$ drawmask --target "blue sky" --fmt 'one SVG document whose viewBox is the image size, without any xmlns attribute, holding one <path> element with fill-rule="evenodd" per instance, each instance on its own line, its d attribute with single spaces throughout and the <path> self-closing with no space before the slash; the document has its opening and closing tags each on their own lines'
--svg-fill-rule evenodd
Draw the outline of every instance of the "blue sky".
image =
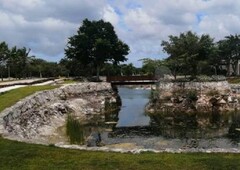
<svg viewBox="0 0 240 170">
<path fill-rule="evenodd" d="M 120 39 L 121 39 L 130 46 L 131 52 L 128 56 L 128 62 L 132 62 L 136 66 L 141 66 L 139 59 L 147 57 L 157 59 L 161 59 L 167 56 L 163 53 L 160 45 L 162 40 L 167 40 L 169 35 L 178 35 L 182 32 L 191 30 L 199 34 L 210 34 L 216 41 L 230 34 L 239 34 L 240 22 L 240 1 L 232 0 L 147 0 L 75 0 L 5 0 L 0 0 L 0 18 L 1 22 L 0 27 L 0 41 L 5 41 L 11 46 L 16 45 L 20 47 L 24 46 L 31 49 L 31 54 L 50 61 L 58 61 L 64 57 L 64 49 L 67 43 L 67 38 L 75 34 L 81 23 L 84 18 L 88 18 L 91 20 L 96 20 L 103 19 L 112 23 Z"/>
</svg>

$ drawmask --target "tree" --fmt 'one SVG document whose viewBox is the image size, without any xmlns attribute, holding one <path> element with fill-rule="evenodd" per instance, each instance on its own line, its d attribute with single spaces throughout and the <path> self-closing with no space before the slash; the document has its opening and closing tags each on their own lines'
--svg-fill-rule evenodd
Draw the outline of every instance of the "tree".
<svg viewBox="0 0 240 170">
<path fill-rule="evenodd" d="M 121 75 L 121 70 L 122 66 L 121 68 L 122 65 L 118 65 L 110 63 L 106 63 L 106 65 L 105 63 L 101 71 L 102 74 L 108 76 L 117 76 Z"/>
<path fill-rule="evenodd" d="M 223 74 L 224 75 L 226 74 L 226 70 L 223 67 L 223 63 L 224 65 L 223 61 L 224 59 L 222 55 L 221 56 L 220 46 L 219 48 L 219 43 L 217 43 L 211 48 L 211 52 L 207 61 L 207 62 L 212 69 L 213 67 L 213 71 L 215 75 Z"/>
<path fill-rule="evenodd" d="M 144 74 L 151 75 L 155 75 L 156 69 L 163 65 L 162 61 L 160 60 L 152 59 L 148 58 L 145 58 L 138 60 L 143 62 L 142 71 Z"/>
<path fill-rule="evenodd" d="M 15 75 L 16 78 L 20 78 L 19 79 L 27 76 L 27 71 L 29 64 L 29 62 L 30 58 L 28 57 L 30 50 L 29 48 L 28 51 L 25 47 L 18 49 L 15 45 L 10 51 L 7 63 L 9 72 L 9 78 L 10 76 L 10 72 Z"/>
<path fill-rule="evenodd" d="M 22 48 L 17 50 L 17 63 L 19 70 L 18 68 L 18 73 L 19 77 L 18 75 L 19 79 L 21 77 L 25 77 L 25 78 L 27 77 L 27 73 L 30 60 L 30 57 L 28 56 L 31 50 L 32 49 L 28 49 L 27 51 L 26 47 L 24 47 Z"/>
<path fill-rule="evenodd" d="M 123 64 L 119 67 L 121 67 L 121 73 L 122 75 L 131 76 L 135 74 L 136 74 L 136 69 L 133 65 L 132 63 L 128 64 Z"/>
<path fill-rule="evenodd" d="M 111 62 L 117 64 L 127 60 L 126 56 L 129 52 L 129 48 L 127 44 L 123 43 L 117 36 L 112 25 L 108 22 L 104 22 L 103 20 L 95 21 L 90 21 L 86 18 L 78 30 L 76 35 L 70 37 L 67 46 L 65 50 L 65 54 L 68 59 L 80 61 L 85 67 L 89 67 L 96 68 L 97 76 L 98 78 L 100 70 L 105 62 Z"/>
<path fill-rule="evenodd" d="M 237 35 L 232 35 L 226 36 L 224 40 L 219 41 L 218 43 L 220 54 L 227 68 L 228 75 L 230 75 L 230 70 L 232 70 L 234 75 L 238 74 L 237 73 L 237 67 L 238 61 L 240 58 L 240 35 L 239 35 L 235 34 Z"/>
<path fill-rule="evenodd" d="M 190 31 L 189 31 L 185 33 L 182 33 L 178 36 L 169 36 L 169 41 L 162 41 L 161 45 L 163 46 L 164 53 L 165 52 L 169 54 L 170 65 L 172 66 L 172 72 L 179 70 L 184 70 L 188 72 L 183 72 L 183 74 L 185 74 L 190 73 L 193 78 L 198 74 L 201 69 L 199 63 L 202 61 L 206 60 L 210 54 L 212 46 L 213 46 L 213 39 L 208 35 L 201 35 L 200 37 Z M 178 69 L 181 67 L 183 69 Z M 176 72 L 175 75 L 176 77 Z"/>
<path fill-rule="evenodd" d="M 8 44 L 7 46 L 6 42 L 2 42 L 1 44 L 0 42 L 0 75 L 3 82 L 3 73 L 7 63 L 7 58 L 9 53 Z"/>
<path fill-rule="evenodd" d="M 169 68 L 171 72 L 171 73 L 175 80 L 176 80 L 177 76 L 180 72 L 183 72 L 184 66 L 185 65 L 182 60 L 181 58 L 173 58 L 175 59 L 171 58 L 167 58 L 165 61 L 165 66 Z"/>
</svg>

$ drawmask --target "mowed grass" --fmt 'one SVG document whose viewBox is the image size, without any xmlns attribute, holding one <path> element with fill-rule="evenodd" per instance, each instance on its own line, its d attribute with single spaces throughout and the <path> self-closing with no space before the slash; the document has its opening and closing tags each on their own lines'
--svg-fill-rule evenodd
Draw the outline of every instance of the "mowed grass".
<svg viewBox="0 0 240 170">
<path fill-rule="evenodd" d="M 85 151 L 67 149 L 57 148 L 52 145 L 46 146 L 34 144 L 30 144 L 4 139 L 0 137 L 0 170 L 10 169 L 13 170 L 29 169 L 30 170 L 35 169 L 52 170 L 56 169 L 58 170 L 62 169 L 91 170 L 109 170 L 113 169 L 126 170 L 130 169 L 137 170 L 152 170 L 156 169 L 171 170 L 179 169 L 188 170 L 202 169 L 211 170 L 235 170 L 240 169 L 240 154 L 225 154 L 221 153 L 217 154 L 197 153 L 185 153 L 181 154 L 163 153 L 156 154 L 151 152 L 139 154 L 132 154 L 128 153 L 126 154 L 107 152 Z M 55 88 L 54 86 L 42 86 L 36 87 L 26 87 L 13 90 L 4 94 L 0 95 L 0 109 L 2 110 L 7 107 L 12 105 L 21 99 L 37 91 Z"/>
<path fill-rule="evenodd" d="M 76 83 L 80 82 L 75 80 L 69 79 L 65 80 L 64 80 L 63 84 L 68 84 Z"/>
<path fill-rule="evenodd" d="M 240 154 L 218 154 L 196 153 L 184 153 L 180 154 L 162 153 L 157 154 L 153 153 L 132 154 L 128 153 L 127 154 L 106 152 L 85 151 L 57 148 L 55 147 L 21 143 L 22 142 L 11 141 L 0 138 L 0 169 L 42 169 L 46 170 L 59 169 L 69 169 L 92 170 L 90 169 L 99 170 L 109 170 L 113 169 L 126 170 L 130 169 L 137 170 L 161 169 L 166 170 L 172 170 L 181 169 L 188 170 L 203 169 L 210 170 L 214 169 L 219 170 L 236 170 L 240 169 Z"/>
<path fill-rule="evenodd" d="M 55 88 L 60 86 L 55 86 L 45 85 L 43 86 L 28 86 L 12 90 L 2 94 L 0 94 L 0 112 L 4 110 L 4 109 L 13 105 L 21 99 L 34 93 L 38 91 L 54 89 Z"/>
</svg>

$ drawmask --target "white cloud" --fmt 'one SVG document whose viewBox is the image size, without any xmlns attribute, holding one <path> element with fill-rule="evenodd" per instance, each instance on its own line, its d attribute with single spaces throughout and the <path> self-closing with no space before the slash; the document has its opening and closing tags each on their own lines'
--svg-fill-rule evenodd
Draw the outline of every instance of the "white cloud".
<svg viewBox="0 0 240 170">
<path fill-rule="evenodd" d="M 64 50 L 67 40 L 67 38 L 75 34 L 77 29 L 80 25 L 81 21 L 85 18 L 94 19 L 98 19 L 102 18 L 103 10 L 106 4 L 105 0 L 101 0 L 94 2 L 93 1 L 81 0 L 82 1 L 74 0 L 67 1 L 61 0 L 57 1 L 53 0 L 0 0 L 2 7 L 0 7 L 0 17 L 1 21 L 0 30 L 0 41 L 5 41 L 11 46 L 16 45 L 20 47 L 24 46 L 32 49 L 32 54 L 40 54 L 41 56 L 58 57 L 54 60 L 60 60 L 59 56 L 64 56 Z"/>
<path fill-rule="evenodd" d="M 227 35 L 231 34 L 240 33 L 240 1 L 232 0 L 208 0 L 153 0 L 149 1 L 143 0 L 123 0 L 119 1 L 107 0 L 57 0 L 0 0 L 0 18 L 1 22 L 0 27 L 0 41 L 5 41 L 11 45 L 24 46 L 32 49 L 32 53 L 42 56 L 46 56 L 52 60 L 60 60 L 59 56 L 63 56 L 67 38 L 75 34 L 82 20 L 86 18 L 93 20 L 103 19 L 112 23 L 119 37 L 130 46 L 131 50 L 129 57 L 129 61 L 139 64 L 138 59 L 145 57 L 157 57 L 161 58 L 162 53 L 160 44 L 162 40 L 166 40 L 169 35 L 177 35 L 181 32 L 192 30 L 198 33 L 208 33 L 217 40 L 222 38 Z"/>
<path fill-rule="evenodd" d="M 18 9 L 19 11 L 24 10 L 26 10 L 38 7 L 39 6 L 44 4 L 44 1 L 38 0 L 2 0 L 0 1 L 3 7 L 9 10 L 14 10 Z"/>
<path fill-rule="evenodd" d="M 119 21 L 119 17 L 117 13 L 114 11 L 113 7 L 109 6 L 111 5 L 106 5 L 108 6 L 104 8 L 103 15 L 103 19 L 106 21 L 110 22 L 112 25 L 117 26 Z"/>
<path fill-rule="evenodd" d="M 223 14 L 221 15 L 205 16 L 199 24 L 199 27 L 201 31 L 201 33 L 207 33 L 216 38 L 216 40 L 217 40 L 221 39 L 230 34 L 240 33 L 239 31 L 240 23 L 240 17 L 235 15 L 229 14 Z"/>
</svg>

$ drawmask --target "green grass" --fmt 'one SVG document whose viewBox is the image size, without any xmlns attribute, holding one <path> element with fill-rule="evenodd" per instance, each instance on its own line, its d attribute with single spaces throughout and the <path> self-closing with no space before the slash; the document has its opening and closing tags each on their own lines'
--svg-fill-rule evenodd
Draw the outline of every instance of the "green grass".
<svg viewBox="0 0 240 170">
<path fill-rule="evenodd" d="M 21 99 L 34 93 L 38 91 L 53 89 L 60 86 L 53 86 L 48 85 L 44 86 L 29 86 L 16 89 L 12 90 L 2 94 L 0 94 L 0 112 L 4 110 L 4 109 L 13 105 Z"/>
<path fill-rule="evenodd" d="M 162 169 L 166 170 L 171 169 L 175 170 L 176 169 L 192 170 L 199 169 L 207 169 L 226 170 L 231 169 L 235 170 L 240 169 L 240 154 L 218 154 L 196 153 L 173 154 L 169 153 L 163 153 L 157 154 L 151 153 L 133 154 L 127 153 L 129 154 L 89 151 L 85 151 L 65 149 L 55 147 L 21 143 L 22 142 L 11 141 L 0 138 L 0 169 L 42 169 L 46 170 L 51 169 L 84 169 L 91 170 L 114 169 L 125 170 L 132 169 L 136 170 L 151 169 Z"/>
<path fill-rule="evenodd" d="M 69 79 L 65 80 L 64 80 L 63 84 L 70 84 L 80 82 L 75 80 Z"/>
<path fill-rule="evenodd" d="M 90 169 L 99 170 L 108 170 L 114 169 L 125 170 L 132 169 L 136 170 L 161 169 L 167 170 L 176 169 L 193 170 L 197 169 L 224 170 L 235 170 L 240 169 L 240 154 L 218 154 L 196 153 L 173 154 L 169 153 L 154 154 L 149 152 L 135 155 L 130 153 L 126 154 L 106 152 L 85 151 L 57 148 L 52 145 L 46 146 L 34 144 L 28 144 L 20 142 L 7 140 L 0 137 L 0 170 L 10 169 L 12 170 L 31 169 L 57 170 L 64 169 L 71 169 L 92 170 Z M 13 90 L 1 95 L 0 96 L 0 110 L 12 105 L 22 98 L 37 91 L 55 88 L 54 86 L 42 86 L 36 87 L 26 87 Z"/>
</svg>

